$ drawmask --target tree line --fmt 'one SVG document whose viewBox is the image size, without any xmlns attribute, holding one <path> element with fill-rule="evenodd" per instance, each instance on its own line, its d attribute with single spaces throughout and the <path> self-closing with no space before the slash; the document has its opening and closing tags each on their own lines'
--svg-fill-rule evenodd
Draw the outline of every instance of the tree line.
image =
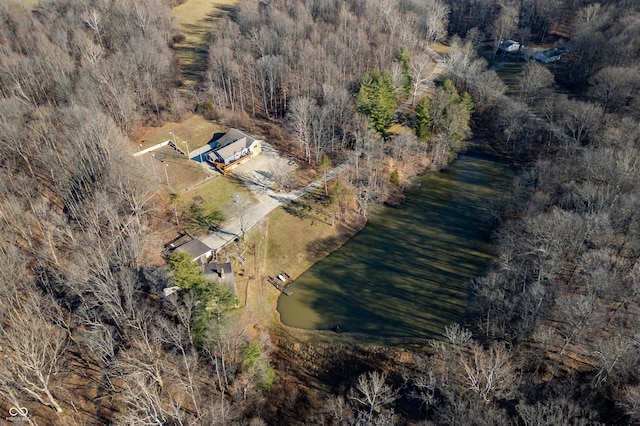
<svg viewBox="0 0 640 426">
<path fill-rule="evenodd" d="M 444 59 L 458 92 L 467 91 L 474 97 L 474 129 L 491 132 L 490 145 L 522 166 L 514 183 L 509 205 L 497 215 L 493 236 L 497 249 L 495 260 L 485 275 L 474 279 L 464 324 L 447 326 L 442 339 L 430 342 L 429 349 L 412 352 L 412 359 L 403 363 L 391 354 L 369 350 L 369 360 L 329 360 L 336 369 L 351 368 L 352 373 L 335 385 L 334 393 L 317 404 L 313 419 L 318 424 L 399 424 L 409 419 L 430 424 L 519 425 L 636 424 L 638 420 L 640 349 L 637 338 L 638 280 L 638 178 L 639 143 L 637 65 L 639 52 L 632 41 L 620 43 L 634 26 L 640 11 L 634 3 L 613 1 L 594 4 L 587 2 L 553 2 L 557 13 L 541 16 L 550 2 L 451 2 L 450 28 L 461 35 L 450 38 L 451 51 Z M 566 28 L 572 49 L 559 65 L 550 67 L 531 62 L 525 64 L 516 84 L 508 88 L 478 53 L 488 28 L 496 39 L 521 35 L 523 41 L 553 39 Z M 513 29 L 499 31 L 508 18 L 513 19 Z M 569 95 L 554 93 L 560 83 Z M 417 124 L 431 117 L 417 113 Z M 595 52 L 594 45 L 612 47 Z M 536 12 L 532 16 L 524 12 L 524 7 Z M 508 90 L 519 94 L 507 99 Z"/>
<path fill-rule="evenodd" d="M 234 313 L 233 297 L 218 287 L 203 288 L 201 275 L 178 272 L 155 264 L 151 250 L 157 246 L 154 221 L 165 211 L 130 153 L 128 134 L 143 123 L 159 122 L 170 116 L 178 102 L 176 63 L 170 48 L 177 30 L 167 1 L 79 2 L 62 0 L 43 2 L 29 9 L 5 2 L 0 5 L 0 241 L 0 405 L 6 414 L 12 406 L 28 408 L 27 422 L 42 424 L 108 423 L 119 424 L 226 424 L 252 415 L 274 378 L 267 355 L 270 345 L 265 336 L 248 337 L 247 327 Z M 167 297 L 163 290 L 180 282 L 183 290 Z"/>
<path fill-rule="evenodd" d="M 176 31 L 168 4 L 158 1 L 79 4 L 71 0 L 45 2 L 30 10 L 0 3 L 0 188 L 0 254 L 0 405 L 26 407 L 34 420 L 53 423 L 178 424 L 228 424 L 264 418 L 275 424 L 283 410 L 294 408 L 292 422 L 324 424 L 394 424 L 406 419 L 444 424 L 559 424 L 632 423 L 638 419 L 638 344 L 636 339 L 638 294 L 638 178 L 637 53 L 633 29 L 638 6 L 621 1 L 604 4 L 560 3 L 576 9 L 569 31 L 576 43 L 567 66 L 549 75 L 543 67 L 527 66 L 522 76 L 522 98 L 504 107 L 505 86 L 476 51 L 489 27 L 496 37 L 510 33 L 509 21 L 543 39 L 562 22 L 549 2 L 472 2 L 364 1 L 245 2 L 212 40 L 209 67 L 200 96 L 201 103 L 282 123 L 294 136 L 302 159 L 326 169 L 332 160 L 351 163 L 344 182 L 326 185 L 336 217 L 346 213 L 351 195 L 364 215 L 390 185 L 401 185 L 397 166 L 403 158 L 431 157 L 437 166 L 445 165 L 467 131 L 471 114 L 494 134 L 494 148 L 528 165 L 517 180 L 512 205 L 498 216 L 496 263 L 473 283 L 474 294 L 464 324 L 448 326 L 442 338 L 400 363 L 363 349 L 365 362 L 338 347 L 333 357 L 304 359 L 293 367 L 308 366 L 318 381 L 334 368 L 342 375 L 330 391 L 292 390 L 276 380 L 269 352 L 274 349 L 268 335 L 249 336 L 248 325 L 234 317 L 229 294 L 203 286 L 202 276 L 187 259 L 175 259 L 171 270 L 151 265 L 147 252 L 160 207 L 128 154 L 126 134 L 142 122 L 162 120 L 179 106 L 177 69 L 170 50 Z M 403 118 L 416 132 L 387 137 L 390 100 L 411 99 L 430 62 L 421 43 L 443 39 L 448 29 L 464 37 L 452 37 L 447 64 L 451 72 L 427 100 L 416 100 L 416 114 Z M 541 97 L 555 81 L 571 84 L 571 97 Z M 618 40 L 608 56 L 587 48 Z M 164 297 L 163 288 L 181 286 L 180 293 Z M 391 158 L 396 169 L 379 168 L 385 158 Z M 283 377 L 293 366 L 279 363 Z M 372 97 L 380 87 L 385 97 Z"/>
<path fill-rule="evenodd" d="M 11 98 L 33 107 L 42 105 L 53 106 L 77 105 L 102 111 L 108 115 L 125 131 L 132 130 L 134 126 L 154 118 L 159 119 L 169 112 L 176 101 L 177 70 L 169 47 L 177 30 L 168 5 L 160 0 L 148 0 L 141 2 L 120 2 L 116 6 L 106 1 L 99 1 L 86 5 L 78 1 L 42 1 L 32 10 L 5 3 L 0 6 L 0 47 L 2 54 L 0 61 L 0 92 L 4 98 Z"/>
</svg>

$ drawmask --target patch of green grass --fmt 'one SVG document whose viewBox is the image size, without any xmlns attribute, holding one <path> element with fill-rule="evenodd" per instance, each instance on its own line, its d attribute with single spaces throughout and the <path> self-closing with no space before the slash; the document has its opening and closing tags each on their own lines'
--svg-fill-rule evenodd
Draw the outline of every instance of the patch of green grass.
<svg viewBox="0 0 640 426">
<path fill-rule="evenodd" d="M 234 195 L 244 196 L 251 200 L 255 203 L 256 201 L 250 191 L 240 182 L 232 176 L 220 176 L 188 192 L 181 195 L 182 204 L 188 207 L 192 202 L 196 202 L 207 211 L 212 211 L 216 210 L 223 211 L 225 207 L 229 204 Z"/>
<path fill-rule="evenodd" d="M 293 279 L 299 275 L 329 253 L 337 248 L 349 238 L 340 231 L 338 224 L 334 227 L 313 209 L 310 213 L 302 216 L 289 213 L 286 209 L 281 207 L 273 211 L 269 217 L 269 229 L 266 265 L 274 273 L 284 269 Z"/>
</svg>

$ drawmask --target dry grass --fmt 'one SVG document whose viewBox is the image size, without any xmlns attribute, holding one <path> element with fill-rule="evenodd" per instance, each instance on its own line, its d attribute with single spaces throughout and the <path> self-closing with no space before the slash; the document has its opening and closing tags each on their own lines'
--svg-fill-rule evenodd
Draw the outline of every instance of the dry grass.
<svg viewBox="0 0 640 426">
<path fill-rule="evenodd" d="M 40 3 L 40 0 L 8 0 L 8 4 L 9 3 L 21 6 L 32 6 L 36 5 Z"/>
<path fill-rule="evenodd" d="M 241 253 L 246 260 L 244 264 L 234 263 L 234 269 L 237 273 L 237 283 L 238 295 L 242 305 L 251 308 L 244 313 L 250 316 L 256 314 L 258 323 L 265 325 L 280 326 L 278 316 L 274 314 L 279 292 L 265 281 L 268 275 L 274 276 L 284 269 L 294 280 L 319 260 L 338 248 L 364 226 L 364 222 L 354 217 L 350 223 L 338 222 L 334 228 L 324 221 L 321 214 L 313 213 L 304 218 L 294 215 L 285 207 L 280 207 L 272 212 L 247 235 L 247 244 L 231 245 L 225 249 L 227 257 L 233 261 L 234 257 L 231 253 Z M 311 206 L 316 205 L 314 200 L 307 200 Z M 317 250 L 321 246 L 324 250 Z"/>
<path fill-rule="evenodd" d="M 137 144 L 142 143 L 141 149 L 144 149 L 167 140 L 173 140 L 174 134 L 177 145 L 186 152 L 187 143 L 189 150 L 193 150 L 202 146 L 210 142 L 214 134 L 220 132 L 225 132 L 229 129 L 225 127 L 206 119 L 199 115 L 193 115 L 182 121 L 168 123 L 160 127 L 152 127 L 142 128 L 138 134 L 137 140 Z"/>
<path fill-rule="evenodd" d="M 183 191 L 192 186 L 203 182 L 207 179 L 211 178 L 211 173 L 207 172 L 200 164 L 194 161 L 187 160 L 186 156 L 179 153 L 172 148 L 166 146 L 164 147 L 136 158 L 144 168 L 150 179 L 158 184 L 158 190 L 162 192 L 166 192 L 170 193 Z M 168 179 L 168 187 L 167 186 L 167 177 Z"/>
<path fill-rule="evenodd" d="M 451 48 L 441 43 L 435 43 L 428 46 L 430 47 L 437 53 L 441 55 L 442 55 L 450 53 Z"/>
<path fill-rule="evenodd" d="M 184 41 L 176 45 L 176 55 L 180 64 L 185 86 L 196 84 L 206 67 L 208 56 L 208 43 L 213 21 L 227 14 L 237 6 L 240 0 L 189 0 L 184 3 L 175 7 L 173 11 L 176 17 L 182 33 L 186 37 Z"/>
</svg>

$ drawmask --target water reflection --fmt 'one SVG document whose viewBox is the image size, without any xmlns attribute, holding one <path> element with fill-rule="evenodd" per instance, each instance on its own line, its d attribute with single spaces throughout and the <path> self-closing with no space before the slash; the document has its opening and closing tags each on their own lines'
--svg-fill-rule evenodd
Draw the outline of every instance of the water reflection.
<svg viewBox="0 0 640 426">
<path fill-rule="evenodd" d="M 511 173 L 505 165 L 478 155 L 466 155 L 459 158 L 448 172 L 422 177 L 407 195 L 407 203 L 400 208 L 387 208 L 371 217 L 365 229 L 337 251 L 312 267 L 292 284 L 293 295 L 279 297 L 278 309 L 285 324 L 305 329 L 327 329 L 339 325 L 343 330 L 385 336 L 433 337 L 440 335 L 445 326 L 460 320 L 467 302 L 470 279 L 482 273 L 491 256 L 491 248 L 488 243 L 489 207 L 502 197 L 510 181 Z"/>
</svg>

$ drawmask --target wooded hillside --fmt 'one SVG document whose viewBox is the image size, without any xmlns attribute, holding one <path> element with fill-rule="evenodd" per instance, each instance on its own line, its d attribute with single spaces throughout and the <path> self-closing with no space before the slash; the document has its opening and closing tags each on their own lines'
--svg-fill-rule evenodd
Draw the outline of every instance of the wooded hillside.
<svg viewBox="0 0 640 426">
<path fill-rule="evenodd" d="M 27 407 L 29 421 L 41 425 L 110 424 L 258 424 L 388 425 L 395 424 L 528 425 L 637 424 L 640 420 L 640 350 L 638 338 L 640 290 L 640 224 L 639 113 L 640 9 L 634 1 L 522 1 L 359 0 L 245 1 L 212 35 L 208 66 L 192 109 L 211 117 L 226 116 L 243 123 L 247 116 L 281 128 L 291 155 L 322 171 L 337 163 L 350 163 L 342 186 L 335 185 L 337 211 L 343 208 L 342 195 L 352 196 L 362 216 L 393 187 L 401 193 L 403 176 L 422 171 L 429 158 L 434 168 L 446 166 L 472 130 L 484 135 L 493 151 L 521 166 L 511 195 L 513 202 L 496 215 L 496 259 L 487 274 L 474 280 L 465 323 L 448 326 L 442 339 L 413 349 L 302 341 L 269 332 L 270 321 L 257 327 L 236 315 L 234 298 L 219 287 L 209 286 L 189 258 L 172 258 L 168 268 L 152 266 L 148 250 L 160 204 L 132 157 L 129 136 L 142 124 L 158 124 L 174 116 L 178 104 L 183 105 L 172 44 L 179 38 L 168 1 L 101 1 L 51 0 L 28 8 L 0 2 L 0 410 Z M 526 65 L 510 87 L 478 52 L 503 38 L 515 38 L 525 43 L 563 43 L 570 47 L 557 65 Z M 449 73 L 422 100 L 411 101 L 433 61 L 424 47 L 438 40 L 449 44 L 443 62 Z M 163 288 L 181 285 L 180 295 L 164 296 Z M 400 135 L 389 130 L 393 119 L 406 128 Z M 406 99 L 411 104 L 408 113 L 394 114 Z"/>
</svg>

